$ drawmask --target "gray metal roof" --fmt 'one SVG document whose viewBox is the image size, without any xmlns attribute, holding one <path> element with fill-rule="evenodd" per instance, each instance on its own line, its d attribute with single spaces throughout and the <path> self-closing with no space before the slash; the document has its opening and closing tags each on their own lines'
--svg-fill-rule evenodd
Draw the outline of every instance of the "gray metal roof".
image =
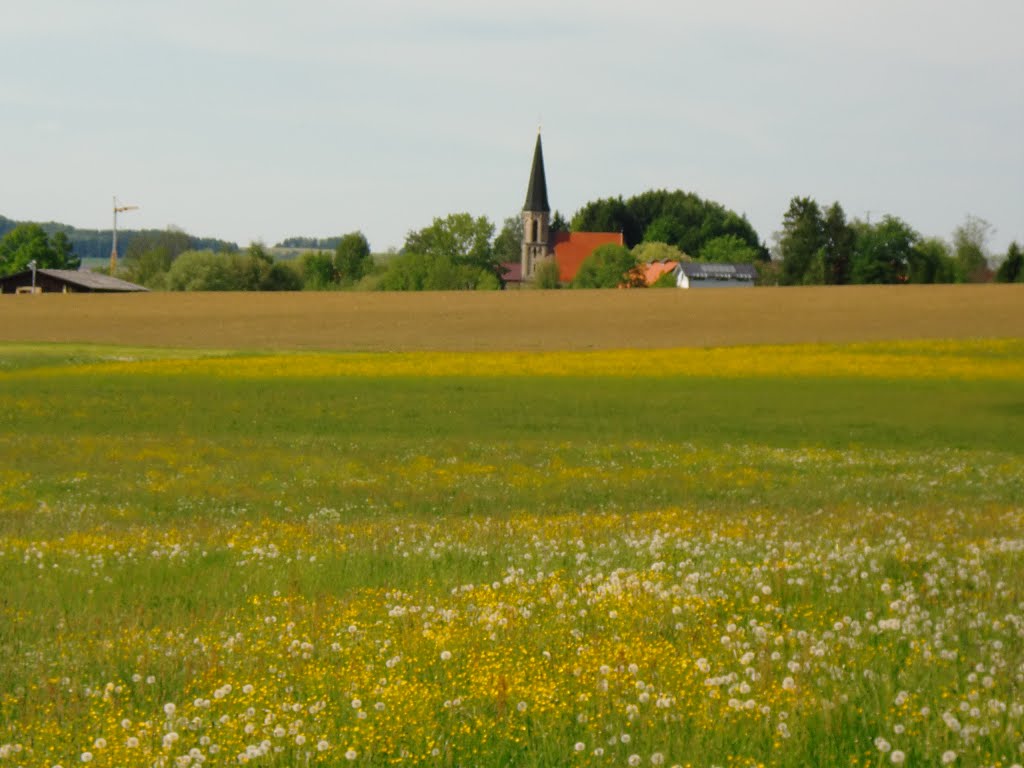
<svg viewBox="0 0 1024 768">
<path fill-rule="evenodd" d="M 708 262 L 680 262 L 679 269 L 690 279 L 741 280 L 756 280 L 756 268 L 750 264 L 732 264 Z"/>
<path fill-rule="evenodd" d="M 43 274 L 62 281 L 96 291 L 128 292 L 133 291 L 149 291 L 145 287 L 113 277 L 85 270 L 38 269 L 36 274 Z"/>
</svg>

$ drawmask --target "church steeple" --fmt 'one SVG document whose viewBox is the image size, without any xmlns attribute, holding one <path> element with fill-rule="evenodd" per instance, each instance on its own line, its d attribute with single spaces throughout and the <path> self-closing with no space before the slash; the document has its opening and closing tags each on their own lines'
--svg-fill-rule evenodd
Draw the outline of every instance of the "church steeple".
<svg viewBox="0 0 1024 768">
<path fill-rule="evenodd" d="M 523 280 L 532 280 L 538 263 L 551 257 L 550 232 L 549 228 L 550 208 L 548 201 L 541 138 L 539 130 L 538 133 L 524 208 L 522 212 L 523 236 L 521 258 L 521 272 Z"/>
<path fill-rule="evenodd" d="M 523 211 L 550 213 L 550 207 L 548 202 L 541 136 L 539 130 L 538 132 L 529 183 Z"/>
</svg>

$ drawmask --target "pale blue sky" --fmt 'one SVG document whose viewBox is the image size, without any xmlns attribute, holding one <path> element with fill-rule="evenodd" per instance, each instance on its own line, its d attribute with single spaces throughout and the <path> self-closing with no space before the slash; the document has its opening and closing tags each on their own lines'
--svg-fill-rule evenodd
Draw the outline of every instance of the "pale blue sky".
<svg viewBox="0 0 1024 768">
<path fill-rule="evenodd" d="M 179 226 L 193 234 L 272 244 L 290 235 L 327 236 L 362 228 L 376 251 L 401 245 L 406 232 L 449 212 L 466 211 L 499 221 L 522 207 L 537 124 L 542 120 L 550 201 L 568 217 L 590 199 L 665 187 L 689 190 L 745 214 L 768 243 L 793 195 L 840 202 L 851 216 L 897 214 L 925 235 L 947 236 L 971 212 L 995 226 L 995 251 L 1024 238 L 1024 8 L 1022 0 L 798 0 L 502 2 L 464 0 L 349 2 L 345 0 L 135 0 L 0 0 L 0 213 L 14 219 L 57 220 L 83 227 L 108 228 L 112 195 L 142 208 L 121 218 L 125 228 Z"/>
</svg>

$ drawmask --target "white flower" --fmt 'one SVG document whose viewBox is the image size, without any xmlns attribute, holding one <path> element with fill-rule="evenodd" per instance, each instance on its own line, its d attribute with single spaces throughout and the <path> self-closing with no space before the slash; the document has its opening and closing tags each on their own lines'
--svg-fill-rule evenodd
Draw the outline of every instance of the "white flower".
<svg viewBox="0 0 1024 768">
<path fill-rule="evenodd" d="M 138 748 L 139 744 L 139 739 L 133 736 L 128 738 L 126 741 L 126 747 L 130 749 Z"/>
<path fill-rule="evenodd" d="M 97 738 L 94 742 L 94 748 L 98 749 L 102 749 L 106 747 L 107 743 L 105 739 L 101 737 L 102 738 Z"/>
<path fill-rule="evenodd" d="M 356 760 L 358 755 L 356 750 L 349 748 L 345 753 L 345 758 L 350 761 Z"/>
<path fill-rule="evenodd" d="M 330 746 L 328 740 L 320 740 L 317 744 L 317 750 L 321 752 L 326 751 Z"/>
<path fill-rule="evenodd" d="M 357 709 L 361 708 L 362 704 L 361 700 L 357 698 L 354 698 L 351 702 L 351 704 L 352 708 Z"/>
<path fill-rule="evenodd" d="M 451 660 L 452 656 L 451 652 L 447 650 L 443 650 L 440 654 L 441 661 L 446 661 Z"/>
<path fill-rule="evenodd" d="M 626 744 L 630 743 L 631 739 L 631 735 L 628 733 L 624 733 L 620 735 L 620 739 L 621 743 Z"/>
<path fill-rule="evenodd" d="M 665 758 L 663 754 L 659 752 L 655 752 L 650 756 L 650 761 L 652 765 L 659 766 L 663 764 L 665 760 Z"/>
<path fill-rule="evenodd" d="M 574 750 L 577 752 L 581 752 L 585 751 L 586 747 L 585 742 L 577 742 L 574 746 Z"/>
<path fill-rule="evenodd" d="M 242 689 L 243 693 L 248 695 L 254 693 L 254 686 L 250 684 L 245 684 Z"/>
<path fill-rule="evenodd" d="M 80 758 L 81 762 L 86 763 L 90 762 L 93 758 L 92 753 L 86 751 L 80 754 Z"/>
<path fill-rule="evenodd" d="M 522 713 L 526 711 L 527 707 L 527 703 L 524 701 L 520 701 L 517 705 L 517 710 Z"/>
<path fill-rule="evenodd" d="M 300 733 L 295 736 L 295 743 L 297 746 L 301 746 L 305 744 L 306 740 L 306 736 Z"/>
<path fill-rule="evenodd" d="M 889 752 L 891 750 L 891 746 L 889 742 L 882 737 L 878 736 L 874 741 L 875 746 L 880 752 L 885 753 Z"/>
<path fill-rule="evenodd" d="M 173 717 L 176 711 L 176 704 L 168 702 L 164 705 L 163 709 L 167 717 L 169 718 Z"/>
<path fill-rule="evenodd" d="M 943 765 L 948 765 L 954 762 L 957 758 L 957 753 L 952 750 L 948 750 L 942 754 L 941 759 Z"/>
<path fill-rule="evenodd" d="M 890 756 L 890 761 L 894 764 L 902 764 L 905 760 L 905 753 L 900 750 L 894 750 Z"/>
<path fill-rule="evenodd" d="M 632 754 L 628 757 L 628 761 L 629 766 L 633 766 L 633 767 L 641 765 L 641 757 L 637 754 Z"/>
</svg>

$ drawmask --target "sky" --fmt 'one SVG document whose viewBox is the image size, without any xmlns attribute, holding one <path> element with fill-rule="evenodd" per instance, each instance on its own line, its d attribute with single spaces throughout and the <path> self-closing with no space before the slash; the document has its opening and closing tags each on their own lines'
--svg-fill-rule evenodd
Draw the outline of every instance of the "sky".
<svg viewBox="0 0 1024 768">
<path fill-rule="evenodd" d="M 769 245 L 793 196 L 840 203 L 851 218 L 900 217 L 925 236 L 948 237 L 969 213 L 991 223 L 993 253 L 1024 240 L 1024 8 L 1022 0 L 704 0 L 554 0 L 550 2 L 282 0 L 0 0 L 0 214 L 16 220 L 59 221 L 83 228 L 110 228 L 113 199 L 140 207 L 119 217 L 120 228 L 180 228 L 199 236 L 272 245 L 289 236 L 327 237 L 361 229 L 376 252 L 402 246 L 406 234 L 452 212 L 486 215 L 498 225 L 523 207 L 536 133 L 542 125 L 549 201 L 568 218 L 588 201 L 660 188 L 690 191 L 744 214 Z"/>
</svg>

